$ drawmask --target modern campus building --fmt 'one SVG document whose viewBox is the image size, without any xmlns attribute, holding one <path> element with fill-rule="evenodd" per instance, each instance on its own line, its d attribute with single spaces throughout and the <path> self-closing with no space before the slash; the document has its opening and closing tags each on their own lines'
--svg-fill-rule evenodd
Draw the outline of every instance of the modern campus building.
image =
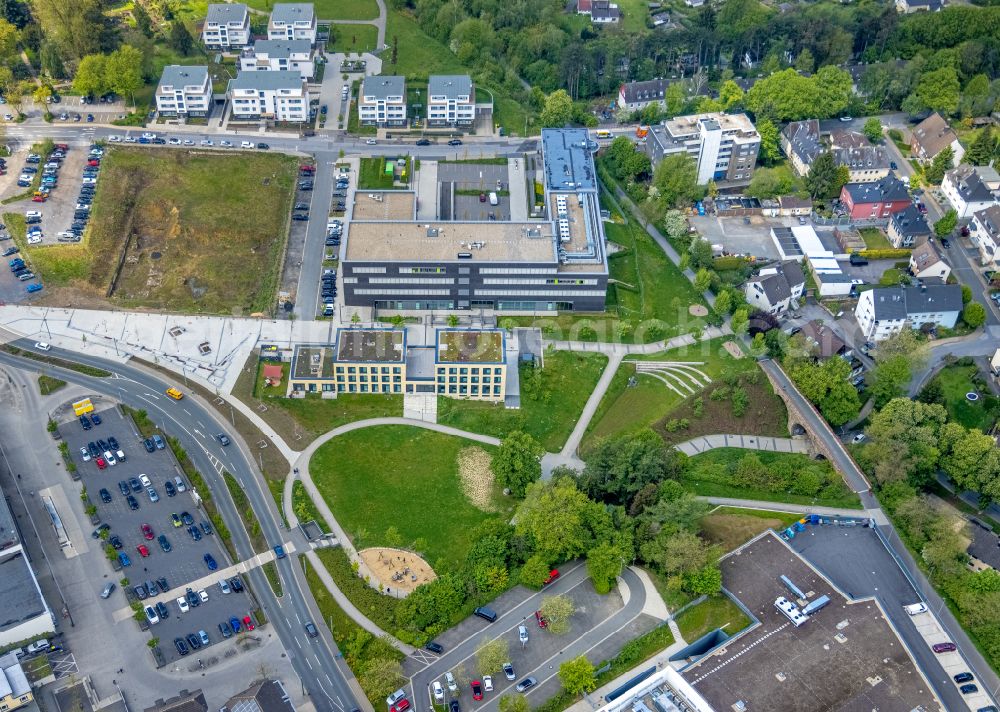
<svg viewBox="0 0 1000 712">
<path fill-rule="evenodd" d="M 212 103 L 212 83 L 209 77 L 207 66 L 190 66 L 168 65 L 164 69 L 155 93 L 156 108 L 160 114 L 170 116 L 181 116 L 202 117 L 210 114 Z"/>
<path fill-rule="evenodd" d="M 316 43 L 317 31 L 317 21 L 312 3 L 279 3 L 274 5 L 268 22 L 267 33 L 268 40 L 307 40 L 312 44 Z"/>
<path fill-rule="evenodd" d="M 697 166 L 697 180 L 699 184 L 706 184 L 710 181 L 723 182 L 750 183 L 760 147 L 760 136 L 747 114 L 728 114 L 720 112 L 676 117 L 650 128 L 644 147 L 654 165 L 668 156 L 686 153 L 693 158 Z"/>
<path fill-rule="evenodd" d="M 207 48 L 226 50 L 243 47 L 251 42 L 249 11 L 246 5 L 241 3 L 213 3 L 208 5 L 207 15 L 202 32 L 202 40 Z"/>
<path fill-rule="evenodd" d="M 330 397 L 342 393 L 400 394 L 409 393 L 434 394 L 453 398 L 503 402 L 506 396 L 508 357 L 504 332 L 500 330 L 440 329 L 433 332 L 433 343 L 425 344 L 408 343 L 407 330 L 386 328 L 339 328 L 335 344 L 298 345 L 293 349 L 287 395 L 303 395 L 307 393 L 322 393 Z M 516 349 L 510 362 L 517 368 Z"/>
<path fill-rule="evenodd" d="M 393 311 L 456 310 L 480 310 L 487 312 L 549 313 L 559 311 L 603 311 L 608 277 L 605 239 L 598 201 L 598 187 L 592 152 L 594 146 L 585 129 L 547 129 L 542 132 L 543 195 L 539 196 L 540 218 L 516 221 L 486 220 L 475 221 L 358 219 L 357 213 L 347 228 L 341 254 L 345 304 Z"/>
<path fill-rule="evenodd" d="M 405 126 L 407 115 L 405 76 L 391 76 L 373 75 L 365 78 L 362 83 L 358 100 L 359 123 L 366 125 L 387 126 Z"/>
<path fill-rule="evenodd" d="M 11 512 L 5 499 L 0 498 L 0 600 L 3 606 L 3 620 L 0 624 L 0 648 L 50 635 L 55 632 L 55 619 L 43 596 L 37 579 L 28 561 Z"/>
<path fill-rule="evenodd" d="M 474 123 L 476 110 L 474 85 L 469 75 L 430 75 L 428 86 L 427 117 L 429 126 L 469 126 Z"/>
<path fill-rule="evenodd" d="M 267 71 L 298 71 L 303 78 L 308 80 L 312 78 L 315 71 L 312 44 L 306 39 L 294 39 L 292 40 L 258 40 L 253 46 L 244 48 L 240 54 L 239 67 L 240 72 Z"/>
<path fill-rule="evenodd" d="M 924 285 L 912 287 L 878 287 L 861 293 L 855 311 L 858 322 L 866 338 L 872 341 L 884 340 L 906 327 L 918 329 L 926 325 L 954 328 L 963 307 L 961 284 L 946 285 Z"/>
<path fill-rule="evenodd" d="M 283 70 L 260 72 L 242 72 L 229 83 L 229 97 L 231 104 L 232 117 L 237 120 L 268 120 L 282 122 L 302 122 L 308 119 L 309 105 L 306 81 L 298 71 Z"/>
</svg>

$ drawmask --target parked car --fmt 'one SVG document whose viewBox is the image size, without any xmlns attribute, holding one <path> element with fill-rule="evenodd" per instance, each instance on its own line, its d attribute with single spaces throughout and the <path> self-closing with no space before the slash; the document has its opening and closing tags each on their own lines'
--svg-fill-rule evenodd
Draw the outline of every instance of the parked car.
<svg viewBox="0 0 1000 712">
<path fill-rule="evenodd" d="M 517 692 L 524 692 L 533 687 L 537 684 L 537 679 L 532 676 L 526 678 L 516 685 Z"/>
</svg>

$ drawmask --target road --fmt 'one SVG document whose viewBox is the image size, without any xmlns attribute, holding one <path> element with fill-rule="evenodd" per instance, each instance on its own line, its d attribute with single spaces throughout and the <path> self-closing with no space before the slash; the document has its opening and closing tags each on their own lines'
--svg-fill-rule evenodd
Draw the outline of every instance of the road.
<svg viewBox="0 0 1000 712">
<path fill-rule="evenodd" d="M 211 435 L 226 429 L 213 410 L 202 405 L 193 396 L 176 403 L 163 394 L 168 383 L 144 370 L 69 351 L 53 349 L 50 355 L 112 371 L 116 376 L 108 379 L 95 378 L 57 367 L 45 367 L 48 372 L 136 408 L 142 408 L 170 434 L 178 438 L 209 486 L 222 515 L 231 531 L 238 557 L 245 560 L 254 554 L 248 537 L 216 464 L 228 471 L 243 485 L 267 542 L 274 544 L 285 541 L 287 535 L 279 525 L 275 505 L 252 464 L 253 458 L 238 437 L 233 437 L 233 446 L 224 448 Z M 287 557 L 276 562 L 285 593 L 279 601 L 274 595 L 262 571 L 256 567 L 247 575 L 304 688 L 318 710 L 347 712 L 360 707 L 348 682 L 353 677 L 324 626 L 319 626 L 323 633 L 320 638 L 309 638 L 303 627 L 305 621 L 321 619 L 294 557 Z M 39 362 L 0 352 L 0 363 L 36 370 Z M 20 348 L 32 349 L 33 340 L 11 341 Z"/>
<path fill-rule="evenodd" d="M 926 579 L 900 538 L 872 492 L 868 481 L 825 421 L 810 403 L 805 399 L 778 365 L 768 358 L 759 362 L 761 366 L 774 380 L 777 385 L 796 405 L 798 410 L 804 414 L 811 432 L 817 433 L 833 457 L 833 464 L 854 491 L 858 493 L 868 516 L 877 522 L 890 553 L 913 587 L 936 613 L 942 627 L 956 644 L 978 679 L 995 695 L 1000 687 L 1000 680 L 961 627 L 942 599 Z M 953 685 L 939 683 L 948 677 L 933 657 L 923 661 L 922 667 L 933 683 L 941 700 L 951 700 L 955 691 Z"/>
</svg>

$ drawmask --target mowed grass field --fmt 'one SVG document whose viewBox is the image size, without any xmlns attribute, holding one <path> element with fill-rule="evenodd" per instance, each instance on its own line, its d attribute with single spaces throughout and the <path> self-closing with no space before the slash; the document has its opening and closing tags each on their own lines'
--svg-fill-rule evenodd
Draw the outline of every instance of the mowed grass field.
<svg viewBox="0 0 1000 712">
<path fill-rule="evenodd" d="M 130 236 L 125 263 L 111 296 L 113 301 L 128 308 L 146 308 L 204 313 L 243 313 L 268 312 L 274 305 L 298 162 L 287 155 L 242 152 L 227 154 L 180 150 L 156 150 L 116 147 L 109 149 L 102 166 L 90 227 L 82 247 L 89 261 L 74 277 L 84 279 L 94 290 L 107 291 L 125 243 Z"/>
<path fill-rule="evenodd" d="M 332 41 L 328 43 L 328 50 L 334 52 L 355 53 L 370 52 L 376 49 L 378 32 L 376 25 L 360 24 L 335 24 L 331 24 Z"/>
<path fill-rule="evenodd" d="M 462 563 L 469 549 L 473 532 L 480 523 L 493 516 L 474 507 L 462 492 L 457 460 L 458 452 L 471 445 L 492 449 L 479 443 L 410 426 L 379 426 L 351 432 L 331 440 L 316 451 L 309 465 L 312 478 L 339 522 L 358 548 L 392 544 L 410 548 L 421 539 L 417 547 L 436 571 L 454 569 Z M 391 527 L 398 531 L 401 541 L 391 542 L 386 534 Z M 502 516 L 509 516 L 509 504 L 497 499 Z"/>
</svg>

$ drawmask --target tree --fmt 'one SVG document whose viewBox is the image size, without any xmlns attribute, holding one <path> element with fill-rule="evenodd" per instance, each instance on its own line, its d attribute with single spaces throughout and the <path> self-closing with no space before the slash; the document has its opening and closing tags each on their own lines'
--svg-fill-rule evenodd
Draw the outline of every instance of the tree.
<svg viewBox="0 0 1000 712">
<path fill-rule="evenodd" d="M 744 93 L 741 87 L 734 81 L 730 79 L 723 82 L 719 89 L 719 99 L 722 104 L 723 109 L 727 111 L 741 104 L 744 98 Z"/>
<path fill-rule="evenodd" d="M 774 198 L 791 193 L 794 186 L 790 174 L 786 171 L 767 168 L 757 168 L 746 191 L 749 196 L 759 198 Z"/>
<path fill-rule="evenodd" d="M 541 477 L 540 455 L 544 454 L 544 449 L 529 434 L 514 430 L 505 438 L 491 460 L 491 468 L 499 484 L 509 490 L 514 497 L 524 497 L 527 486 Z"/>
<path fill-rule="evenodd" d="M 757 122 L 757 129 L 760 136 L 760 145 L 759 154 L 762 161 L 767 165 L 773 165 L 781 160 L 780 139 L 780 134 L 778 128 L 771 120 L 764 118 Z"/>
<path fill-rule="evenodd" d="M 848 380 L 850 373 L 850 366 L 844 359 L 832 358 L 818 364 L 806 359 L 788 359 L 786 364 L 790 376 L 806 398 L 818 406 L 821 412 L 830 424 L 836 427 L 845 423 L 857 415 L 861 406 L 857 392 Z"/>
<path fill-rule="evenodd" d="M 135 106 L 134 95 L 143 85 L 142 71 L 143 57 L 139 50 L 129 45 L 123 45 L 109 56 L 106 69 L 108 81 L 111 87 L 117 94 L 131 97 L 133 106 Z"/>
<path fill-rule="evenodd" d="M 705 292 L 711 286 L 712 276 L 711 272 L 706 268 L 700 268 L 697 272 L 693 283 L 695 288 L 699 292 Z"/>
<path fill-rule="evenodd" d="M 543 127 L 550 128 L 560 128 L 569 123 L 573 115 L 573 102 L 566 90 L 560 89 L 553 92 L 546 97 L 544 106 L 540 115 L 540 121 Z"/>
<path fill-rule="evenodd" d="M 633 435 L 623 435 L 601 441 L 587 458 L 587 463 L 579 482 L 580 487 L 590 498 L 615 504 L 626 504 L 648 484 L 657 483 L 679 471 L 678 459 L 675 451 L 665 446 L 662 439 L 651 431 L 647 430 Z"/>
<path fill-rule="evenodd" d="M 620 180 L 634 181 L 641 176 L 648 175 L 651 171 L 651 163 L 649 157 L 644 153 L 639 151 L 631 139 L 626 136 L 617 136 L 605 151 L 613 174 Z"/>
<path fill-rule="evenodd" d="M 960 90 L 960 85 L 956 70 L 953 66 L 945 66 L 938 69 L 926 72 L 919 79 L 915 92 L 919 100 L 926 108 L 947 115 L 955 114 L 959 106 Z"/>
<path fill-rule="evenodd" d="M 587 552 L 587 569 L 598 594 L 606 594 L 610 591 L 625 562 L 630 561 L 634 554 L 630 532 L 623 531 L 616 534 L 614 542 L 602 542 Z"/>
<path fill-rule="evenodd" d="M 31 6 L 32 12 L 46 38 L 56 43 L 64 59 L 78 61 L 89 54 L 111 51 L 117 46 L 119 39 L 118 31 L 112 18 L 104 14 L 105 7 L 102 0 L 32 0 Z"/>
<path fill-rule="evenodd" d="M 152 25 L 150 17 L 141 0 L 134 0 L 132 11 L 132 15 L 135 22 L 136 28 L 144 37 L 152 37 Z"/>
<path fill-rule="evenodd" d="M 526 697 L 520 695 L 504 694 L 499 700 L 499 712 L 529 712 L 529 705 Z"/>
<path fill-rule="evenodd" d="M 934 226 L 935 234 L 939 237 L 946 237 L 952 234 L 957 225 L 957 212 L 953 209 L 949 209 L 942 218 L 935 222 Z"/>
<path fill-rule="evenodd" d="M 686 100 L 686 94 L 683 84 L 679 82 L 669 84 L 665 92 L 664 99 L 664 104 L 666 116 L 671 118 L 682 113 Z"/>
<path fill-rule="evenodd" d="M 882 125 L 880 119 L 877 117 L 872 117 L 867 119 L 863 127 L 863 134 L 873 143 L 879 143 L 882 139 Z"/>
<path fill-rule="evenodd" d="M 945 173 L 953 167 L 954 152 L 952 148 L 949 146 L 939 152 L 934 158 L 929 166 L 925 168 L 924 177 L 927 182 L 934 184 L 940 184 L 943 178 Z"/>
<path fill-rule="evenodd" d="M 0 18 L 0 58 L 5 62 L 13 61 L 17 53 L 18 45 L 20 38 L 20 34 L 16 26 L 5 19 Z"/>
<path fill-rule="evenodd" d="M 970 164 L 979 166 L 988 165 L 993 159 L 997 152 L 997 143 L 990 124 L 980 131 L 975 140 L 973 141 L 963 159 Z"/>
<path fill-rule="evenodd" d="M 996 468 L 995 443 L 992 437 L 975 428 L 967 429 L 956 423 L 947 423 L 942 433 L 943 453 L 941 460 L 941 467 L 955 482 L 960 489 L 980 492 L 984 492 L 1000 473 Z"/>
<path fill-rule="evenodd" d="M 46 84 L 42 84 L 35 87 L 32 93 L 32 98 L 35 103 L 45 108 L 46 113 L 48 113 L 48 109 L 46 105 L 47 100 L 52 96 L 52 87 Z"/>
<path fill-rule="evenodd" d="M 804 74 L 811 74 L 815 69 L 815 59 L 811 51 L 810 51 L 808 47 L 802 49 L 795 61 L 795 70 Z"/>
<path fill-rule="evenodd" d="M 827 151 L 818 156 L 813 162 L 809 172 L 805 178 L 805 185 L 811 197 L 815 199 L 830 199 L 839 196 L 841 189 L 846 181 L 839 170 L 833 152 Z"/>
<path fill-rule="evenodd" d="M 963 306 L 971 302 L 973 298 L 972 288 L 968 285 L 961 285 L 962 299 Z"/>
<path fill-rule="evenodd" d="M 680 208 L 688 207 L 694 201 L 704 195 L 697 182 L 697 168 L 693 159 L 686 153 L 679 153 L 665 157 L 655 168 L 653 178 L 653 185 L 664 206 Z"/>
<path fill-rule="evenodd" d="M 535 554 L 527 560 L 521 569 L 520 576 L 520 580 L 523 585 L 533 588 L 540 588 L 548 577 L 551 570 L 548 558 L 538 554 Z"/>
<path fill-rule="evenodd" d="M 377 658 L 365 664 L 358 674 L 358 681 L 368 697 L 374 699 L 385 697 L 405 683 L 406 678 L 402 675 L 402 668 L 399 662 L 391 658 Z"/>
<path fill-rule="evenodd" d="M 688 236 L 689 225 L 687 219 L 681 211 L 673 209 L 667 211 L 663 218 L 664 229 L 668 237 L 672 239 L 680 239 Z"/>
<path fill-rule="evenodd" d="M 567 633 L 570 627 L 569 620 L 575 612 L 576 608 L 572 599 L 565 595 L 544 596 L 539 608 L 543 616 L 547 620 L 550 632 L 559 635 Z"/>
<path fill-rule="evenodd" d="M 974 329 L 983 325 L 986 319 L 986 312 L 984 306 L 977 302 L 972 302 L 964 308 L 962 315 L 962 319 L 969 327 Z"/>
<path fill-rule="evenodd" d="M 712 267 L 714 257 L 711 244 L 705 239 L 697 236 L 691 243 L 687 254 L 689 259 L 689 266 L 695 269 L 708 269 Z"/>
<path fill-rule="evenodd" d="M 939 433 L 948 416 L 942 405 L 924 403 L 906 398 L 895 398 L 873 415 L 867 430 L 868 444 L 859 456 L 862 465 L 883 486 L 890 483 L 907 481 L 917 486 L 932 477 L 936 469 L 940 455 Z"/>
<path fill-rule="evenodd" d="M 109 88 L 107 82 L 107 56 L 99 54 L 92 54 L 84 57 L 79 64 L 73 82 L 73 89 L 84 96 L 94 96 L 106 94 Z"/>
<path fill-rule="evenodd" d="M 596 688 L 595 669 L 585 656 L 581 655 L 576 658 L 566 661 L 560 665 L 558 674 L 563 688 L 571 694 L 576 695 L 591 691 Z"/>
<path fill-rule="evenodd" d="M 907 358 L 901 354 L 877 363 L 873 371 L 874 381 L 870 389 L 870 394 L 874 399 L 876 408 L 882 408 L 892 399 L 904 394 L 904 388 L 911 378 L 910 364 Z"/>
<path fill-rule="evenodd" d="M 56 46 L 53 42 L 45 41 L 41 46 L 39 53 L 42 71 L 52 78 L 60 79 L 68 76 L 67 72 Z"/>
<path fill-rule="evenodd" d="M 744 307 L 734 312 L 731 318 L 731 327 L 735 335 L 741 336 L 746 333 L 749 327 L 749 312 L 748 308 Z"/>
<path fill-rule="evenodd" d="M 172 22 L 169 37 L 169 43 L 170 47 L 183 56 L 190 54 L 194 44 L 194 40 L 185 24 L 181 20 L 177 19 Z"/>
<path fill-rule="evenodd" d="M 610 513 L 605 507 L 588 499 L 586 495 L 577 489 L 575 480 L 570 477 L 564 476 L 545 482 L 536 482 L 530 485 L 524 500 L 517 509 L 515 516 L 515 531 L 519 536 L 527 537 L 533 545 L 535 556 L 546 565 L 559 561 L 565 561 L 581 555 L 599 542 L 610 539 L 613 529 Z M 537 584 L 543 581 L 548 572 L 537 567 L 531 574 L 543 573 Z"/>
<path fill-rule="evenodd" d="M 498 672 L 502 669 L 502 665 L 510 659 L 509 646 L 507 641 L 501 638 L 495 638 L 495 639 L 485 642 L 478 648 L 476 653 L 479 670 L 485 674 L 493 674 Z"/>
</svg>

